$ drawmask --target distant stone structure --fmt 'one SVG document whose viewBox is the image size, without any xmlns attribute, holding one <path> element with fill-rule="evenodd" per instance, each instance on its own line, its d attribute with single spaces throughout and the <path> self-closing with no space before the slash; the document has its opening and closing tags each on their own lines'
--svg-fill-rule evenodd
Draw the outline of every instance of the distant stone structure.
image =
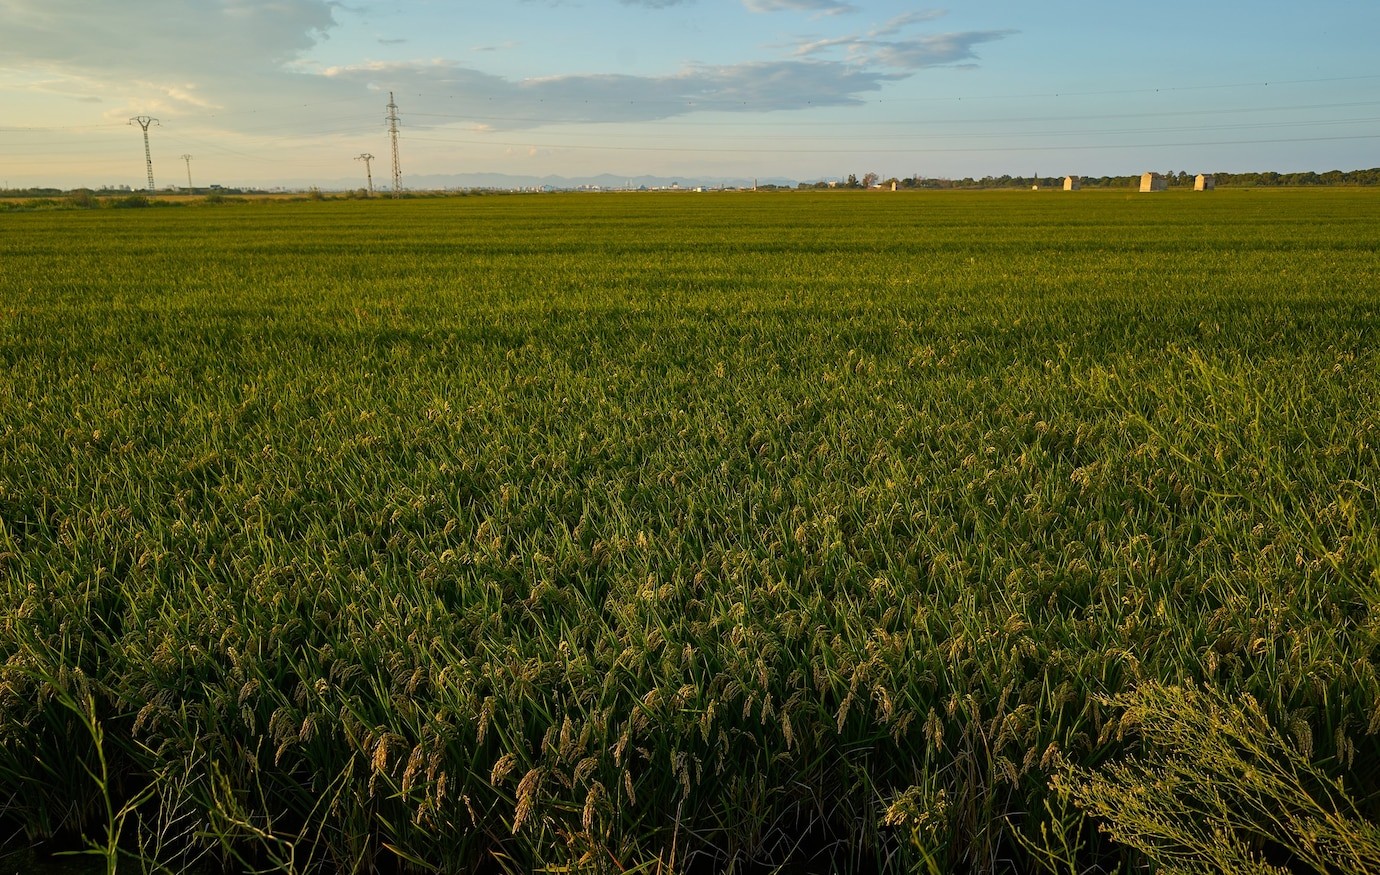
<svg viewBox="0 0 1380 875">
<path fill-rule="evenodd" d="M 1139 190 L 1141 192 L 1150 192 L 1163 191 L 1167 189 L 1167 179 L 1160 174 L 1152 172 L 1147 172 L 1142 175 Z"/>
<path fill-rule="evenodd" d="M 1063 181 L 1063 191 L 1077 191 L 1081 189 L 1081 182 L 1080 177 L 1074 176 L 1066 176 Z"/>
<path fill-rule="evenodd" d="M 1210 191 L 1215 189 L 1215 177 L 1211 174 L 1198 174 L 1195 178 L 1194 187 L 1194 191 Z"/>
</svg>

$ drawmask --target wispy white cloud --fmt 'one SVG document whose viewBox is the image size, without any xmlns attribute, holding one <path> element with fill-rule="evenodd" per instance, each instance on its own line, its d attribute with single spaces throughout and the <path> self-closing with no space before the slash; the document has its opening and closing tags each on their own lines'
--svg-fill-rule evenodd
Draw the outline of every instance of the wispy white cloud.
<svg viewBox="0 0 1380 875">
<path fill-rule="evenodd" d="M 904 37 L 900 36 L 909 26 L 938 19 L 946 14 L 943 10 L 928 10 L 903 14 L 859 33 L 809 40 L 798 45 L 793 53 L 799 58 L 820 58 L 834 52 L 841 53 L 849 63 L 898 70 L 917 70 L 930 67 L 954 65 L 977 60 L 975 46 L 1004 38 L 1016 32 L 1011 30 L 992 30 L 922 34 Z"/>
<path fill-rule="evenodd" d="M 136 10 L 118 3 L 94 3 L 89 0 L 5 0 L 0 5 L 4 17 L 3 38 L 0 42 L 0 65 L 12 60 L 110 72 L 115 76 L 129 70 L 171 72 L 189 71 L 229 72 L 249 66 L 286 63 L 312 47 L 334 27 L 333 4 L 325 0 L 214 0 L 188 3 L 183 0 L 141 0 Z"/>
<path fill-rule="evenodd" d="M 975 46 L 1002 39 L 1016 32 L 1011 30 L 991 30 L 926 35 L 910 39 L 887 42 L 878 41 L 857 46 L 855 54 L 868 62 L 891 68 L 915 70 L 929 67 L 954 65 L 977 60 Z"/>
<path fill-rule="evenodd" d="M 42 71 L 64 86 L 106 102 L 108 119 L 133 111 L 175 114 L 221 108 L 239 96 L 275 94 L 287 83 L 304 86 L 306 95 L 313 92 L 307 77 L 294 74 L 290 66 L 334 27 L 333 4 L 325 0 L 218 0 L 189 4 L 181 0 L 142 0 L 136 14 L 123 4 L 68 0 L 3 0 L 0 4 L 4 25 L 0 46 L 0 67 Z"/>
<path fill-rule="evenodd" d="M 754 12 L 775 12 L 786 11 L 809 12 L 827 15 L 843 14 L 858 11 L 858 7 L 853 4 L 839 0 L 744 0 L 745 7 Z"/>
<path fill-rule="evenodd" d="M 919 10 L 899 15 L 887 21 L 868 30 L 868 36 L 875 38 L 894 35 L 910 25 L 939 19 L 947 15 L 947 11 L 942 9 L 930 9 L 928 10 Z"/>
<path fill-rule="evenodd" d="M 497 75 L 449 58 L 426 61 L 373 62 L 363 59 L 324 70 L 305 60 L 313 48 L 331 35 L 342 7 L 329 0 L 142 0 L 138 16 L 120 5 L 83 0 L 0 0 L 4 29 L 0 42 L 0 69 L 24 70 L 25 77 L 10 76 L 0 91 L 60 94 L 72 100 L 100 101 L 104 119 L 122 123 L 131 115 L 148 113 L 164 120 L 196 119 L 204 129 L 257 130 L 304 137 L 349 129 L 353 112 L 368 125 L 381 118 L 379 94 L 396 90 L 409 128 L 463 124 L 508 131 L 552 124 L 649 121 L 705 112 L 770 112 L 855 104 L 921 68 L 973 60 L 977 45 L 1006 36 L 1006 31 L 906 35 L 913 27 L 943 15 L 936 11 L 912 11 L 853 34 L 819 39 L 794 48 L 794 56 L 713 64 L 690 64 L 670 73 L 558 75 L 541 78 Z M 750 9 L 828 14 L 854 9 L 841 0 L 743 0 Z M 622 0 L 642 6 L 663 7 L 694 0 Z M 476 53 L 515 47 L 511 42 L 474 47 Z M 328 104 L 339 109 L 303 113 L 302 108 Z M 373 38 L 390 46 L 402 40 Z"/>
<path fill-rule="evenodd" d="M 863 94 L 876 91 L 897 76 L 838 62 L 802 59 L 715 66 L 693 66 L 666 76 L 640 76 L 612 74 L 559 76 L 513 80 L 443 61 L 420 63 L 374 63 L 327 69 L 326 74 L 331 80 L 380 89 L 395 89 L 408 94 L 412 110 L 404 115 L 409 126 L 437 126 L 460 120 L 482 120 L 495 129 L 522 129 L 557 123 L 626 122 L 658 120 L 700 112 L 764 112 L 861 103 Z"/>
</svg>

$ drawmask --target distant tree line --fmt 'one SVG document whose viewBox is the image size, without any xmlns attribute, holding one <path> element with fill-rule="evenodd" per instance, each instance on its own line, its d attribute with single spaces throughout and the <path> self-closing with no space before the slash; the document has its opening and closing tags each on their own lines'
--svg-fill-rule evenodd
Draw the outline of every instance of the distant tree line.
<svg viewBox="0 0 1380 875">
<path fill-rule="evenodd" d="M 973 189 L 1051 187 L 1062 187 L 1064 176 L 996 176 L 953 178 L 927 178 L 919 176 L 884 179 L 874 171 L 861 175 L 850 174 L 842 181 L 801 182 L 797 189 L 862 189 L 880 186 L 888 189 L 893 181 L 898 189 Z M 1357 186 L 1380 185 L 1380 167 L 1367 170 L 1281 173 L 1275 172 L 1213 173 L 1217 187 L 1286 186 Z M 1117 176 L 1081 176 L 1080 182 L 1083 188 L 1119 188 L 1134 187 L 1139 184 L 1140 174 Z M 1162 172 L 1170 186 L 1193 187 L 1195 174 L 1183 170 Z"/>
<path fill-rule="evenodd" d="M 51 187 L 20 188 L 0 189 L 0 197 L 13 198 L 52 198 L 63 197 L 79 199 L 94 197 L 123 197 L 133 195 L 151 195 L 146 189 L 118 188 L 89 188 L 63 189 Z M 197 189 L 190 193 L 213 192 L 221 194 L 268 194 L 265 190 L 214 186 L 208 189 Z M 187 189 L 174 193 L 187 194 Z M 170 193 L 165 191 L 153 194 L 165 194 Z"/>
<path fill-rule="evenodd" d="M 1380 167 L 1364 170 L 1345 171 L 1334 170 L 1318 173 L 1311 171 L 1281 174 L 1274 172 L 1246 173 L 1216 173 L 1216 185 L 1254 186 L 1380 185 Z"/>
</svg>

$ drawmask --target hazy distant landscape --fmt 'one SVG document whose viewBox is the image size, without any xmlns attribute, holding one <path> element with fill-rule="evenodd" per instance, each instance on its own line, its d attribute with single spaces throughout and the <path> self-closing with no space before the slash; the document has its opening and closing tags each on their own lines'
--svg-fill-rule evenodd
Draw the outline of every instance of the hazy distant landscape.
<svg viewBox="0 0 1380 875">
<path fill-rule="evenodd" d="M 409 175 L 404 192 L 416 193 L 457 191 L 694 190 L 806 189 L 876 187 L 888 188 L 894 180 L 898 190 L 932 190 L 1060 187 L 1063 177 L 988 176 L 977 178 L 884 178 L 879 174 L 857 173 L 804 181 L 777 176 L 760 178 L 675 176 L 618 176 L 613 174 L 579 177 L 553 175 L 527 176 L 499 173 Z M 1217 184 L 1223 187 L 1295 187 L 1380 185 L 1380 167 L 1367 170 L 1333 171 L 1214 173 Z M 336 179 L 327 181 L 287 180 L 270 188 L 274 191 L 305 192 L 315 190 L 333 193 L 363 191 L 357 179 Z M 1139 175 L 1077 177 L 1083 186 L 1091 188 L 1135 188 Z M 56 187 L 0 190 L 0 198 L 63 195 L 73 190 Z M 1186 171 L 1164 172 L 1173 187 L 1191 187 L 1194 175 Z M 223 186 L 217 183 L 214 190 L 263 191 L 255 186 Z M 210 189 L 189 189 L 174 187 L 162 193 L 204 193 Z M 126 185 L 104 191 L 135 192 L 138 187 Z M 376 196 L 390 196 L 390 189 L 375 190 Z"/>
</svg>

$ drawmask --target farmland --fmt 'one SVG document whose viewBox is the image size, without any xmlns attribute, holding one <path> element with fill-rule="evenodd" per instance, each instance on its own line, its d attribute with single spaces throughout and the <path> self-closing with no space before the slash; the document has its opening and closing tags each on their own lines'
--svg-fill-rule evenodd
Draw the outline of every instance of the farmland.
<svg viewBox="0 0 1380 875">
<path fill-rule="evenodd" d="M 1321 799 L 1314 845 L 1357 873 L 1375 863 L 1380 753 L 1380 458 L 1380 195 L 1341 190 L 1191 193 L 620 194 L 247 204 L 0 214 L 0 824 L 23 845 L 66 849 L 88 841 L 122 863 L 314 871 L 771 871 L 1125 870 L 1181 851 L 1213 872 L 1207 850 L 1307 861 L 1288 840 L 1291 813 Z M 1202 788 L 1227 802 L 1220 836 Z"/>
</svg>

